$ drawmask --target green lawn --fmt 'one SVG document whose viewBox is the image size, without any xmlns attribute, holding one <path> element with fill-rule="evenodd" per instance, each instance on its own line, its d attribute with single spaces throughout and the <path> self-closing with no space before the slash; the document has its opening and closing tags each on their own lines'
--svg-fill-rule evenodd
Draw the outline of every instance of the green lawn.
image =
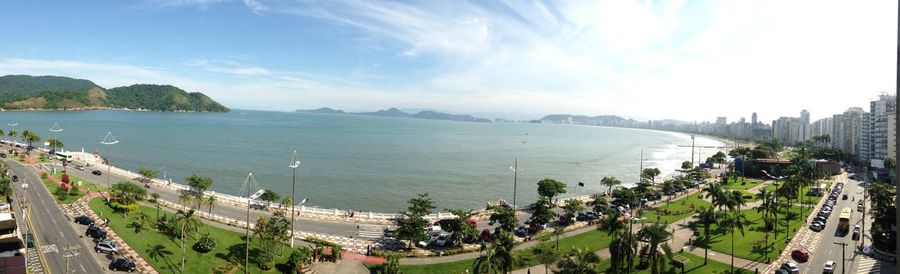
<svg viewBox="0 0 900 274">
<path fill-rule="evenodd" d="M 685 257 L 689 260 L 684 269 L 684 273 L 710 274 L 729 273 L 731 268 L 729 264 L 722 263 L 714 260 L 708 260 L 708 264 L 704 266 L 703 263 L 703 257 L 688 253 L 680 253 L 674 250 L 672 255 Z M 650 274 L 649 264 L 645 265 L 639 265 L 640 259 L 636 256 L 634 260 L 635 271 L 632 273 L 641 274 Z M 661 272 L 667 274 L 677 274 L 681 273 L 680 268 L 675 268 L 667 263 Z M 602 270 L 607 271 L 611 263 L 609 260 L 605 260 L 600 264 Z M 747 274 L 753 273 L 753 271 L 746 270 L 739 267 L 735 267 L 736 273 L 742 274 L 746 273 Z"/>
<path fill-rule="evenodd" d="M 610 243 L 610 238 L 606 233 L 599 230 L 592 230 L 587 232 L 564 238 L 560 238 L 559 242 L 560 250 L 568 250 L 574 247 L 579 248 L 587 248 L 591 250 L 600 250 L 608 247 Z M 407 274 L 442 273 L 466 273 L 467 268 L 470 272 L 475 259 L 469 259 L 454 262 L 437 264 L 421 265 L 401 265 L 401 272 Z M 522 264 L 516 268 L 523 268 L 541 264 L 534 255 L 536 247 L 516 251 L 523 260 Z M 556 242 L 554 238 L 545 243 L 544 245 L 555 246 Z"/>
<path fill-rule="evenodd" d="M 130 222 L 125 220 L 121 213 L 114 213 L 110 207 L 106 205 L 104 200 L 98 198 L 90 201 L 89 206 L 101 216 L 111 220 L 110 227 L 155 268 L 159 273 L 181 273 L 179 269 L 181 260 L 181 247 L 179 238 L 172 238 L 154 229 L 149 229 L 139 233 L 130 226 Z M 186 260 L 184 273 L 211 273 L 214 268 L 225 263 L 229 251 L 240 255 L 239 259 L 243 259 L 245 238 L 245 234 L 210 226 L 208 232 L 217 239 L 218 243 L 215 249 L 208 253 L 200 253 L 191 248 L 197 239 L 197 237 L 186 239 Z M 291 252 L 290 248 L 285 248 L 283 256 L 276 258 L 276 268 L 267 272 L 261 271 L 253 261 L 254 253 L 259 253 L 255 250 L 256 242 L 252 240 L 250 253 L 251 257 L 250 273 L 280 273 L 277 269 L 283 266 Z M 158 245 L 163 245 L 166 255 L 161 256 L 150 256 L 151 248 Z M 156 217 L 156 208 L 140 206 L 140 210 L 152 219 Z M 206 225 L 201 225 L 200 230 L 202 234 L 207 231 Z M 243 273 L 241 269 L 234 273 Z"/>
<path fill-rule="evenodd" d="M 779 223 L 776 234 L 769 232 L 769 237 L 768 246 L 766 246 L 765 237 L 766 233 L 762 219 L 762 215 L 754 209 L 747 209 L 742 211 L 744 215 L 747 219 L 744 223 L 744 233 L 735 230 L 734 245 L 734 252 L 736 257 L 740 257 L 746 259 L 765 262 L 767 252 L 769 258 L 776 258 L 785 247 L 785 211 L 780 209 L 778 217 Z M 731 232 L 720 230 L 715 224 L 711 226 L 711 249 L 718 252 L 726 254 L 731 254 Z M 798 227 L 805 224 L 799 221 L 798 214 L 799 207 L 794 206 L 790 208 L 791 213 L 787 215 L 790 227 L 789 234 L 793 237 Z M 698 246 L 706 246 L 702 234 L 703 232 L 702 225 L 697 224 L 701 235 L 696 242 Z M 774 250 L 770 249 L 774 244 Z M 766 250 L 765 247 L 771 247 Z"/>
<path fill-rule="evenodd" d="M 47 179 L 42 178 L 41 181 L 47 188 L 52 196 L 56 198 L 58 203 L 63 204 L 70 204 L 74 202 L 78 199 L 85 195 L 84 193 L 74 190 L 70 190 L 69 194 L 64 198 L 66 199 L 60 200 L 59 197 L 54 193 L 61 187 L 57 184 Z"/>
<path fill-rule="evenodd" d="M 693 215 L 695 209 L 702 207 L 708 207 L 712 205 L 701 198 L 701 193 L 699 192 L 674 201 L 670 203 L 664 203 L 659 206 L 652 209 L 647 209 L 643 211 L 643 217 L 646 218 L 645 222 L 654 222 L 658 220 L 664 223 L 669 223 L 683 219 Z"/>
<path fill-rule="evenodd" d="M 757 185 L 764 181 L 760 179 L 746 178 L 742 178 L 738 177 L 739 178 L 731 178 L 726 182 L 726 186 L 731 189 L 746 190 L 752 188 Z"/>
<path fill-rule="evenodd" d="M 807 186 L 803 185 L 805 186 L 801 186 L 801 193 L 803 196 L 803 203 L 810 204 L 814 204 L 818 203 L 822 196 L 808 195 L 811 186 Z M 769 184 L 764 188 L 772 191 L 776 191 L 779 186 L 773 184 Z M 832 184 L 831 182 L 826 182 L 826 188 L 830 188 Z M 780 197 L 778 201 L 785 201 L 785 198 Z M 797 201 L 792 201 L 795 202 Z"/>
</svg>

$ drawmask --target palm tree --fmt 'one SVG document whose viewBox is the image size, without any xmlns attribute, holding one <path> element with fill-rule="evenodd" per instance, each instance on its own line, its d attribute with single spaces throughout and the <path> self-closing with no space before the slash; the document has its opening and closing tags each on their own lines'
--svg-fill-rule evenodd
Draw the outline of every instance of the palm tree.
<svg viewBox="0 0 900 274">
<path fill-rule="evenodd" d="M 131 225 L 135 230 L 136 233 L 141 233 L 145 227 L 146 223 L 146 220 L 149 218 L 143 211 L 139 211 L 137 214 L 132 216 L 133 220 Z"/>
<path fill-rule="evenodd" d="M 214 195 L 208 195 L 204 202 L 208 208 L 208 215 L 211 219 L 212 215 L 211 212 L 215 206 L 217 202 L 217 197 Z M 207 221 L 207 233 L 209 233 L 209 225 Z"/>
<path fill-rule="evenodd" d="M 743 223 L 746 219 L 742 212 L 738 211 L 733 211 L 730 216 L 724 219 L 720 225 L 721 227 L 729 229 L 731 233 L 731 272 L 729 273 L 734 273 L 734 230 L 738 229 L 742 236 L 744 235 L 744 228 Z"/>
<path fill-rule="evenodd" d="M 606 176 L 601 179 L 601 184 L 608 186 L 608 193 L 611 193 L 611 188 L 613 187 L 621 184 L 621 181 L 615 177 L 606 177 Z"/>
<path fill-rule="evenodd" d="M 25 130 L 22 135 L 22 136 L 28 144 L 28 146 L 29 150 L 32 146 L 34 142 L 39 142 L 42 138 L 30 130 Z"/>
<path fill-rule="evenodd" d="M 513 252 L 513 248 L 515 243 L 512 233 L 505 231 L 501 231 L 500 237 L 498 239 L 497 243 L 494 247 L 494 256 L 499 264 L 499 268 L 505 272 L 509 272 L 513 270 L 513 268 L 521 262 L 520 258 L 517 253 Z"/>
<path fill-rule="evenodd" d="M 645 227 L 638 231 L 640 238 L 645 239 L 649 244 L 648 252 L 649 252 L 651 274 L 659 274 L 661 269 L 660 265 L 665 265 L 665 259 L 662 255 L 670 257 L 672 256 L 671 249 L 666 242 L 671 237 L 671 233 L 667 231 L 667 226 L 658 223 Z M 662 246 L 663 252 L 659 251 Z"/>
<path fill-rule="evenodd" d="M 281 202 L 279 206 L 280 208 L 284 208 L 289 209 L 293 205 L 293 201 L 291 197 L 285 197 Z"/>
<path fill-rule="evenodd" d="M 769 216 L 774 214 L 777 215 L 776 202 L 773 202 L 775 196 L 773 192 L 764 188 L 755 196 L 763 202 L 760 205 L 756 207 L 757 212 L 762 212 L 766 231 L 765 242 L 765 246 L 768 250 L 768 240 L 769 230 L 777 227 L 777 218 L 774 223 Z M 766 256 L 768 260 L 768 252 L 766 252 Z"/>
<path fill-rule="evenodd" d="M 609 236 L 622 231 L 625 227 L 624 222 L 620 221 L 619 218 L 621 215 L 615 212 L 607 215 L 600 221 L 600 229 L 607 232 Z"/>
<path fill-rule="evenodd" d="M 624 229 L 616 233 L 610 234 L 612 236 L 609 248 L 611 257 L 610 259 L 611 265 L 607 273 L 618 273 L 625 270 L 626 262 L 634 251 L 637 245 L 630 233 Z"/>
<path fill-rule="evenodd" d="M 187 207 L 191 202 L 194 196 L 187 192 L 182 192 L 180 196 L 178 197 L 179 201 L 179 205 L 180 203 L 183 207 Z"/>
<path fill-rule="evenodd" d="M 206 197 L 201 193 L 198 193 L 193 199 L 194 205 L 192 205 L 192 208 L 199 210 L 202 210 L 202 205 L 206 205 L 205 204 Z"/>
<path fill-rule="evenodd" d="M 14 142 L 16 141 L 16 137 L 18 136 L 17 131 L 13 130 L 11 130 L 8 132 L 8 136 L 11 137 L 11 141 Z"/>
<path fill-rule="evenodd" d="M 711 203 L 717 208 L 719 208 L 723 206 L 725 202 L 725 189 L 721 183 L 712 183 L 700 192 L 705 193 L 704 198 L 710 199 Z"/>
<path fill-rule="evenodd" d="M 157 244 L 157 245 L 150 247 L 147 251 L 151 259 L 155 260 L 158 258 L 160 258 L 169 265 L 168 256 L 173 254 L 174 253 L 166 249 L 166 246 L 161 244 Z"/>
<path fill-rule="evenodd" d="M 557 265 L 560 269 L 559 271 L 554 271 L 554 273 L 561 274 L 597 274 L 601 273 L 599 266 L 601 260 L 599 256 L 591 250 L 586 248 L 574 248 L 567 254 L 566 258 L 558 262 Z"/>
<path fill-rule="evenodd" d="M 729 210 L 734 211 L 741 211 L 741 206 L 746 205 L 746 200 L 743 196 L 743 193 L 739 190 L 733 190 L 726 194 L 725 205 Z"/>
<path fill-rule="evenodd" d="M 486 274 L 491 273 L 502 273 L 500 265 L 495 257 L 494 252 L 495 247 L 491 244 L 487 244 L 482 247 L 484 253 L 475 260 L 473 264 L 473 272 L 477 274 L 484 273 Z"/>
<path fill-rule="evenodd" d="M 716 223 L 721 215 L 714 207 L 702 207 L 697 209 L 694 218 L 704 226 L 704 239 L 705 243 L 704 258 L 704 265 L 706 265 L 708 261 L 708 250 L 710 247 L 710 236 L 711 224 Z"/>
<path fill-rule="evenodd" d="M 186 232 L 197 231 L 199 227 L 199 223 L 194 215 L 194 210 L 192 209 L 188 211 L 179 210 L 176 214 L 176 220 L 181 223 L 182 231 L 181 229 L 182 247 L 182 260 L 181 267 L 182 273 L 184 268 L 185 260 L 185 236 Z"/>
</svg>

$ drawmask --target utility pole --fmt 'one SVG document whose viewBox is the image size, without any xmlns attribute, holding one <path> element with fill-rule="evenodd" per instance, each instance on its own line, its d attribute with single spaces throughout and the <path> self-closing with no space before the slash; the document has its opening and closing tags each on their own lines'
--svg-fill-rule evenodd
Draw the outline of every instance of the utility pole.
<svg viewBox="0 0 900 274">
<path fill-rule="evenodd" d="M 517 157 L 515 157 L 514 162 L 514 166 L 510 167 L 511 169 L 514 173 L 514 177 L 513 200 L 513 208 L 514 212 L 518 209 L 517 206 L 517 175 L 520 171 L 522 171 L 517 168 Z"/>
<path fill-rule="evenodd" d="M 845 243 L 834 242 L 834 244 L 839 245 L 842 247 L 842 269 L 841 273 L 843 274 L 845 273 L 846 265 L 846 258 L 845 247 L 848 245 Z"/>
<path fill-rule="evenodd" d="M 63 257 L 65 258 L 66 264 L 65 273 L 72 273 L 75 271 L 71 271 L 69 265 L 69 260 L 71 257 L 75 257 L 80 255 L 80 248 L 81 247 L 68 244 L 64 247 L 63 252 Z"/>
<path fill-rule="evenodd" d="M 108 202 L 110 201 L 110 197 L 109 193 L 111 189 L 110 176 L 112 162 L 111 161 L 111 146 L 120 142 L 114 138 L 110 131 L 106 136 L 100 143 L 106 145 L 107 145 L 107 168 L 108 166 L 107 173 L 107 193 L 106 197 Z"/>
<path fill-rule="evenodd" d="M 694 164 L 694 159 L 695 141 L 695 135 L 691 135 L 692 143 L 691 164 L 691 168 L 693 168 Z"/>
<path fill-rule="evenodd" d="M 863 205 L 862 210 L 862 229 L 860 232 L 860 251 L 866 246 L 864 245 L 865 239 L 865 232 L 866 214 L 867 208 L 865 205 L 867 199 L 868 191 L 868 186 L 869 182 L 868 177 L 868 167 L 865 167 L 864 170 L 865 174 L 864 181 L 864 196 L 862 201 Z"/>
<path fill-rule="evenodd" d="M 252 174 L 253 173 L 249 173 L 242 186 L 239 192 L 238 196 L 242 198 L 245 193 L 247 196 L 246 227 L 246 231 L 245 256 L 244 273 L 249 274 L 249 257 L 250 235 L 250 224 L 249 220 L 250 216 L 250 208 L 254 199 L 257 198 L 261 191 L 258 186 Z"/>
<path fill-rule="evenodd" d="M 294 239 L 294 233 L 295 227 L 294 223 L 296 214 L 295 212 L 296 208 L 296 175 L 296 170 L 300 167 L 301 163 L 295 149 L 289 168 L 291 168 L 293 172 L 292 179 L 291 212 L 291 216 L 290 247 L 293 248 L 295 240 Z M 249 211 L 249 205 L 248 208 Z"/>
</svg>

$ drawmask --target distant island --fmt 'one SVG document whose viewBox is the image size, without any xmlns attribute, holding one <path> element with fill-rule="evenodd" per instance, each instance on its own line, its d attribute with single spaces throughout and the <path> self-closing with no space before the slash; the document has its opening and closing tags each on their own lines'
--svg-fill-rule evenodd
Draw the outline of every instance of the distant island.
<svg viewBox="0 0 900 274">
<path fill-rule="evenodd" d="M 323 107 L 323 108 L 307 110 L 298 110 L 295 112 L 300 112 L 326 114 L 349 114 L 354 115 L 377 116 L 384 117 L 407 118 L 438 120 L 444 120 L 468 122 L 493 122 L 490 119 L 480 118 L 468 115 L 442 113 L 428 110 L 419 112 L 412 114 L 404 112 L 396 108 L 392 108 L 384 110 L 380 110 L 375 112 L 346 112 L 342 110 L 332 109 L 333 108 Z"/>
<path fill-rule="evenodd" d="M 175 86 L 167 85 L 138 84 L 129 86 L 106 89 L 88 80 L 57 76 L 0 75 L 0 110 L 76 110 L 119 109 L 184 112 L 226 112 L 230 110 L 202 93 L 196 92 L 189 93 Z"/>
</svg>

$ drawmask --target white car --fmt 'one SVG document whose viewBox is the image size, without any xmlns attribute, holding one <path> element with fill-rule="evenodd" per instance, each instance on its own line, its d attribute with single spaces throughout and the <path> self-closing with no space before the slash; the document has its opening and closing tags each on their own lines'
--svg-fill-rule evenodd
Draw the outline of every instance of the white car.
<svg viewBox="0 0 900 274">
<path fill-rule="evenodd" d="M 435 246 L 438 247 L 442 247 L 446 244 L 448 237 L 446 234 L 442 234 L 436 238 L 434 242 Z"/>
<path fill-rule="evenodd" d="M 0 203 L 0 210 L 10 210 L 10 204 L 6 203 Z"/>
<path fill-rule="evenodd" d="M 823 268 L 823 273 L 834 273 L 835 267 L 835 262 L 833 261 L 826 261 Z"/>
<path fill-rule="evenodd" d="M 792 261 L 790 261 L 785 263 L 784 263 L 781 268 L 787 270 L 789 273 L 794 274 L 799 274 L 799 269 L 798 264 Z"/>
</svg>

